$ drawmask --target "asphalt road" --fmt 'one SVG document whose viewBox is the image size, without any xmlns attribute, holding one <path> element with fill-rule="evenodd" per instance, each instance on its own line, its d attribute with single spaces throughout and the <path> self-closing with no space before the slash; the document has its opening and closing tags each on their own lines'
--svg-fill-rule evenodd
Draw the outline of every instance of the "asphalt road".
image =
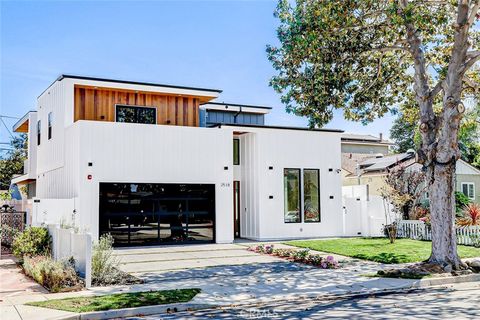
<svg viewBox="0 0 480 320">
<path fill-rule="evenodd" d="M 380 296 L 371 296 L 359 298 L 324 301 L 320 300 L 279 302 L 271 303 L 267 305 L 236 308 L 216 309 L 191 312 L 180 312 L 174 314 L 129 318 L 131 320 L 176 319 L 323 319 L 438 319 L 480 319 L 480 282 L 474 283 L 452 285 L 405 293 L 398 293 Z"/>
</svg>

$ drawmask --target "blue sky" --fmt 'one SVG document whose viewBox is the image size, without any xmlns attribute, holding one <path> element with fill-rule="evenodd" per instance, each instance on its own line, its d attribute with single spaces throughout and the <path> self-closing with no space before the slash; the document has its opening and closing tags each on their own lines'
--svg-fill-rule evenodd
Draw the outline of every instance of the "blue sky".
<svg viewBox="0 0 480 320">
<path fill-rule="evenodd" d="M 277 22 L 272 15 L 277 1 L 170 1 L 82 1 L 1 1 L 1 69 L 0 114 L 20 117 L 27 111 L 35 108 L 36 98 L 55 78 L 62 73 L 222 89 L 223 93 L 218 101 L 265 105 L 273 107 L 273 112 L 268 117 L 267 124 L 306 126 L 306 119 L 287 114 L 276 93 L 267 84 L 274 71 L 266 57 L 265 45 L 277 43 L 275 32 Z M 339 111 L 328 127 L 344 129 L 349 132 L 370 133 L 377 135 L 381 131 L 388 136 L 392 116 L 386 117 L 366 126 L 344 120 Z M 0 127 L 0 142 L 8 140 L 8 132 Z M 15 121 L 9 120 L 8 125 L 12 125 Z"/>
</svg>

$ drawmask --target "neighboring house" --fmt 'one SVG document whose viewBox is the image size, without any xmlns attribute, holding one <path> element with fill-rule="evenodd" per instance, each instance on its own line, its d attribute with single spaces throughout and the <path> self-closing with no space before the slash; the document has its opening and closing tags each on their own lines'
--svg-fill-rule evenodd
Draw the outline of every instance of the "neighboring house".
<svg viewBox="0 0 480 320">
<path fill-rule="evenodd" d="M 356 172 L 347 172 L 343 177 L 343 186 L 360 185 L 368 185 L 370 194 L 375 195 L 381 195 L 382 190 L 385 186 L 385 179 L 389 170 L 401 165 L 414 170 L 421 170 L 421 164 L 415 162 L 415 152 L 410 152 L 406 153 L 386 156 L 383 157 L 379 155 L 375 157 L 365 158 L 358 162 Z M 474 202 L 480 203 L 480 171 L 466 162 L 460 159 L 456 165 L 456 190 L 462 192 Z M 343 154 L 342 163 L 352 163 L 346 160 Z"/>
<path fill-rule="evenodd" d="M 382 133 L 377 137 L 370 135 L 354 134 L 348 133 L 344 133 L 341 138 L 341 142 L 342 146 L 341 148 L 342 154 L 367 154 L 365 155 L 380 154 L 386 155 L 389 153 L 390 147 L 394 145 L 393 143 L 388 140 L 384 140 Z"/>
<path fill-rule="evenodd" d="M 264 126 L 264 118 L 271 109 L 264 107 L 211 102 L 221 94 L 220 90 L 124 81 L 64 75 L 53 82 L 38 98 L 37 111 L 29 113 L 14 126 L 15 132 L 28 132 L 29 144 L 25 174 L 14 179 L 14 183 L 34 186 L 33 223 L 68 223 L 92 232 L 94 239 L 105 233 L 113 234 L 116 245 L 134 245 L 209 242 L 228 243 L 236 237 L 264 240 L 342 235 L 341 164 L 341 131 L 273 126 Z"/>
</svg>

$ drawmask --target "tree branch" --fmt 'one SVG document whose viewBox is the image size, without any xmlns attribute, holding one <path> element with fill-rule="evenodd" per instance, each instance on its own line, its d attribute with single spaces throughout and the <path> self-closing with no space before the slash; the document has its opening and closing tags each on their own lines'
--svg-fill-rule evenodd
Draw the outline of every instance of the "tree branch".
<svg viewBox="0 0 480 320">
<path fill-rule="evenodd" d="M 470 68 L 478 61 L 480 60 L 480 51 L 474 51 L 476 52 L 466 54 L 470 57 L 464 64 L 463 64 L 459 71 L 461 73 L 459 74 L 464 74 Z"/>
<path fill-rule="evenodd" d="M 430 97 L 433 99 L 439 92 L 443 90 L 444 82 L 444 80 L 440 80 L 433 88 L 430 92 Z"/>
<path fill-rule="evenodd" d="M 472 26 L 475 20 L 476 16 L 480 9 L 480 0 L 477 0 L 476 4 L 472 7 L 469 18 L 468 19 L 468 23 L 471 27 Z"/>
<path fill-rule="evenodd" d="M 409 51 L 409 49 L 405 47 L 399 46 L 385 46 L 387 47 L 372 48 L 368 51 L 376 51 L 381 52 L 394 51 L 401 50 L 405 51 Z"/>
</svg>

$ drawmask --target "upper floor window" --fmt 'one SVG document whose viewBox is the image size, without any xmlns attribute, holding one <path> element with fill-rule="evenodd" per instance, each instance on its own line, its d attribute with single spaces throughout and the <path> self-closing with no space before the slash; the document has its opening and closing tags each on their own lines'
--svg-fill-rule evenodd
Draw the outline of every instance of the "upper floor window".
<svg viewBox="0 0 480 320">
<path fill-rule="evenodd" d="M 233 139 L 233 164 L 236 165 L 240 165 L 240 140 L 238 139 Z"/>
<path fill-rule="evenodd" d="M 116 105 L 116 122 L 138 123 L 151 124 L 156 124 L 156 108 L 152 107 L 143 107 L 123 105 Z"/>
<path fill-rule="evenodd" d="M 51 111 L 48 115 L 48 139 L 49 141 L 52 137 L 52 133 L 53 119 L 53 114 Z"/>
<path fill-rule="evenodd" d="M 473 200 L 475 200 L 475 184 L 470 182 L 466 183 L 462 183 L 462 193 L 463 193 L 469 198 Z"/>
<path fill-rule="evenodd" d="M 37 145 L 40 145 L 41 141 L 41 120 L 38 120 L 37 123 Z"/>
</svg>

